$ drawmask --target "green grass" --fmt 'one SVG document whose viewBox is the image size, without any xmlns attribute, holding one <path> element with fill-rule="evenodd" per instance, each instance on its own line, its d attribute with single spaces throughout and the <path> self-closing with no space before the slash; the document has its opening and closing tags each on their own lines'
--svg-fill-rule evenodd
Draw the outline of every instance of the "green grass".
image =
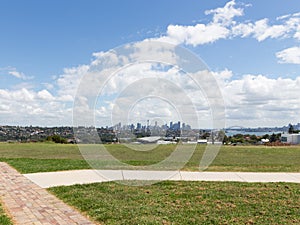
<svg viewBox="0 0 300 225">
<path fill-rule="evenodd" d="M 60 144 L 48 143 L 0 143 L 0 158 L 24 158 L 47 159 L 83 159 L 77 146 L 75 145 Z"/>
<path fill-rule="evenodd" d="M 68 170 L 85 169 L 89 169 L 90 167 L 86 161 L 83 158 L 77 146 L 75 145 L 69 145 L 49 143 L 0 143 L 0 161 L 6 162 L 8 163 L 22 173 L 47 172 L 53 171 Z"/>
<path fill-rule="evenodd" d="M 83 160 L 65 159 L 42 159 L 22 158 L 0 158 L 0 161 L 5 162 L 6 162 L 16 169 L 21 173 L 27 173 L 46 172 L 59 171 L 70 170 L 89 169 L 91 168 L 87 162 Z"/>
<path fill-rule="evenodd" d="M 149 186 L 135 187 L 137 186 L 126 186 L 115 183 L 104 183 L 58 187 L 49 189 L 52 192 L 65 202 L 73 206 L 102 224 L 300 224 L 300 193 L 299 184 L 281 183 L 246 183 L 224 182 L 176 182 L 166 181 Z"/>
<path fill-rule="evenodd" d="M 208 169 L 208 171 L 233 171 L 256 172 L 300 172 L 300 146 L 276 147 L 254 146 L 223 146 L 216 158 L 213 162 Z M 185 168 L 187 170 L 197 170 L 198 163 L 202 156 L 202 152 L 197 150 Z"/>
<path fill-rule="evenodd" d="M 6 215 L 0 203 L 0 224 L 3 225 L 12 225 L 12 223 L 8 216 Z"/>
<path fill-rule="evenodd" d="M 223 146 L 216 158 L 207 170 L 210 171 L 237 171 L 260 172 L 300 172 L 300 146 L 275 147 L 255 146 Z M 26 173 L 64 170 L 87 169 L 92 168 L 83 158 L 77 145 L 71 145 L 44 143 L 36 143 L 16 144 L 0 143 L 0 161 L 7 162 L 21 172 Z M 117 159 L 130 165 L 139 166 L 151 165 L 161 161 L 170 155 L 176 146 L 174 145 L 162 145 L 150 151 L 136 151 L 128 148 L 122 145 L 105 145 L 106 149 Z M 199 170 L 199 163 L 205 150 L 205 145 L 199 145 L 190 160 L 185 166 L 183 170 L 195 171 Z M 96 147 L 93 145 L 80 145 L 87 148 L 91 148 Z M 110 161 L 104 160 L 103 162 L 110 165 Z M 93 161 L 93 154 L 91 158 Z"/>
</svg>

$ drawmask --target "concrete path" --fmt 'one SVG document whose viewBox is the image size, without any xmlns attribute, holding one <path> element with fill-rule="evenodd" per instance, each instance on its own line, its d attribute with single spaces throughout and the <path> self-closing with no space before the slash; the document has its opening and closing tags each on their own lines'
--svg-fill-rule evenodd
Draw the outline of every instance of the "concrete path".
<svg viewBox="0 0 300 225">
<path fill-rule="evenodd" d="M 0 162 L 0 201 L 11 217 L 15 225 L 68 225 L 72 224 L 89 225 L 93 225 L 93 223 L 76 211 L 49 193 L 44 189 L 35 184 L 19 173 L 14 169 L 5 163 Z"/>
<path fill-rule="evenodd" d="M 227 181 L 250 182 L 285 182 L 300 183 L 300 173 L 267 173 L 259 172 L 261 173 L 243 172 L 198 172 L 176 171 L 151 171 L 129 170 L 78 170 L 74 171 L 50 172 L 44 173 L 25 174 L 23 175 L 41 187 L 46 188 L 55 186 L 79 184 L 110 181 L 123 180 L 174 180 L 178 181 L 182 180 L 189 181 Z"/>
</svg>

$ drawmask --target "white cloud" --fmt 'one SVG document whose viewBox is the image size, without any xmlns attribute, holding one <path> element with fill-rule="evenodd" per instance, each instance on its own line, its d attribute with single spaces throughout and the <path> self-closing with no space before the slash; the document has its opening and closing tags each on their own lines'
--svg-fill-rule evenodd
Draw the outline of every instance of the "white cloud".
<svg viewBox="0 0 300 225">
<path fill-rule="evenodd" d="M 229 34 L 229 30 L 225 27 L 219 24 L 207 24 L 209 25 L 202 24 L 198 24 L 194 26 L 188 26 L 172 25 L 168 26 L 167 31 L 167 38 L 168 36 L 170 42 L 172 43 L 176 43 L 180 44 L 182 43 L 195 46 L 214 42 L 217 40 L 227 38 Z"/>
<path fill-rule="evenodd" d="M 273 79 L 263 75 L 245 75 L 239 79 L 230 79 L 232 72 L 227 70 L 217 72 L 213 72 L 218 81 L 225 101 L 227 122 L 228 125 L 239 125 L 252 127 L 255 126 L 268 126 L 285 125 L 292 121 L 299 121 L 298 115 L 300 114 L 300 100 L 298 97 L 300 86 L 300 77 L 295 78 L 297 79 L 279 78 Z M 275 125 L 274 120 L 279 123 Z"/>
<path fill-rule="evenodd" d="M 73 99 L 75 95 L 80 81 L 84 74 L 86 74 L 89 68 L 89 65 L 81 65 L 79 66 L 70 68 L 66 68 L 63 70 L 63 74 L 62 74 L 57 78 L 56 79 L 56 83 L 58 87 L 58 94 L 61 99 Z M 69 97 L 72 96 L 72 98 Z M 68 96 L 67 98 L 65 97 Z"/>
<path fill-rule="evenodd" d="M 45 89 L 38 91 L 23 88 L 19 89 L 14 89 L 10 90 L 6 89 L 0 89 L 0 114 L 3 115 L 0 119 L 0 124 L 16 125 L 31 125 L 52 126 L 71 125 L 71 113 L 72 105 L 68 105 L 64 102 L 58 99 Z"/>
<path fill-rule="evenodd" d="M 243 15 L 243 8 L 235 8 L 236 2 L 233 0 L 226 4 L 223 8 L 219 8 L 205 11 L 205 14 L 209 15 L 213 15 L 213 20 L 207 24 L 197 24 L 193 26 L 175 25 L 168 25 L 166 35 L 158 38 L 159 41 L 163 41 L 168 42 L 175 44 L 184 44 L 196 46 L 214 42 L 220 39 L 224 39 L 230 37 L 231 32 L 229 28 L 233 24 L 235 24 L 234 17 L 241 16 Z"/>
<path fill-rule="evenodd" d="M 225 82 L 229 80 L 231 80 L 229 79 L 233 76 L 233 72 L 229 70 L 226 68 L 225 70 L 217 72 L 212 72 L 212 75 L 218 78 L 218 82 L 221 82 L 221 85 Z"/>
<path fill-rule="evenodd" d="M 300 47 L 291 47 L 276 53 L 276 57 L 281 61 L 278 62 L 282 63 L 299 64 L 300 64 Z"/>
<path fill-rule="evenodd" d="M 287 14 L 285 15 L 279 16 L 275 19 L 278 20 L 283 20 L 291 17 L 291 14 Z"/>
<path fill-rule="evenodd" d="M 231 28 L 233 36 L 252 37 L 256 39 L 261 42 L 269 38 L 292 38 L 299 39 L 300 37 L 299 33 L 300 29 L 300 13 L 296 13 L 294 14 L 284 15 L 276 18 L 278 24 L 272 24 L 268 18 L 264 18 L 256 21 L 250 22 L 242 22 L 237 24 Z"/>
<path fill-rule="evenodd" d="M 176 68 L 172 68 L 157 70 L 158 67 L 154 67 L 144 63 L 139 65 L 133 65 L 116 74 L 114 79 L 110 79 L 106 85 L 108 89 L 105 93 L 114 96 L 119 96 L 120 102 L 115 102 L 109 98 L 104 98 L 95 109 L 96 121 L 101 122 L 99 125 L 107 125 L 113 110 L 118 110 L 118 106 L 124 107 L 122 104 L 132 104 L 132 98 L 139 94 L 148 93 L 147 90 L 165 97 L 169 102 L 163 100 L 158 98 L 153 99 L 149 98 L 138 102 L 131 108 L 132 112 L 130 120 L 141 119 L 148 117 L 155 118 L 161 117 L 164 121 L 180 119 L 176 113 L 176 109 L 170 103 L 175 102 L 181 99 L 183 95 L 193 103 L 196 111 L 200 116 L 199 122 L 204 128 L 206 124 L 211 122 L 209 104 L 204 93 L 192 84 L 191 79 L 180 74 Z M 266 126 L 283 125 L 296 120 L 300 112 L 300 101 L 298 94 L 300 87 L 300 77 L 293 79 L 285 79 L 281 78 L 273 79 L 263 75 L 245 75 L 239 79 L 234 79 L 234 73 L 228 69 L 212 73 L 216 78 L 225 102 L 227 123 L 229 125 L 258 126 Z M 5 115 L 0 121 L 2 124 L 11 121 L 22 124 L 63 125 L 72 124 L 72 105 L 66 105 L 66 102 L 73 100 L 73 95 L 63 94 L 65 90 L 60 90 L 58 94 L 54 96 L 46 89 L 35 91 L 24 88 L 17 90 L 8 90 L 0 89 L 0 97 L 1 115 Z M 76 68 L 65 69 L 66 74 L 62 75 L 57 78 L 61 83 L 59 87 L 63 88 L 68 84 L 67 80 L 61 79 L 71 79 L 75 88 L 75 84 L 79 82 L 87 68 L 80 66 Z M 89 103 L 87 99 L 82 98 L 80 101 L 81 110 L 86 114 L 92 110 L 93 103 Z M 149 77 L 153 77 L 152 82 L 142 82 Z M 155 79 L 164 79 L 166 83 L 161 82 L 157 83 Z M 181 109 L 184 110 L 186 102 L 181 102 Z M 65 93 L 73 93 L 70 87 Z M 279 121 L 281 124 L 274 124 L 274 121 Z M 179 86 L 176 89 L 173 85 Z M 169 88 L 167 84 L 171 84 Z"/>
<path fill-rule="evenodd" d="M 10 95 L 11 100 L 19 101 L 24 103 L 28 102 L 32 102 L 34 101 L 34 97 L 35 97 L 33 92 L 24 88 L 23 89 L 11 92 L 11 97 Z"/>
<path fill-rule="evenodd" d="M 244 16 L 244 8 L 237 6 L 234 0 L 232 0 L 224 5 L 226 6 L 215 9 L 205 11 L 205 15 L 212 15 L 212 20 L 206 24 L 201 23 L 194 25 L 180 25 L 172 24 L 167 27 L 166 35 L 165 35 L 157 39 L 160 41 L 169 42 L 175 44 L 183 44 L 195 46 L 211 43 L 221 39 L 227 39 L 235 37 L 248 38 L 254 38 L 260 42 L 270 38 L 274 39 L 281 38 L 294 38 L 300 41 L 300 13 L 296 13 L 294 14 L 281 16 L 276 18 L 277 24 L 272 22 L 267 18 L 263 18 L 256 21 L 245 21 L 239 22 L 234 18 Z M 247 7 L 244 4 L 243 7 Z"/>
<path fill-rule="evenodd" d="M 50 94 L 47 90 L 36 91 L 30 90 L 24 88 L 19 90 L 8 90 L 0 89 L 0 103 L 1 107 L 0 114 L 4 115 L 0 119 L 0 124 L 16 125 L 30 125 L 53 126 L 58 125 L 58 126 L 70 124 L 71 126 L 70 110 L 72 106 L 67 106 L 64 102 L 56 101 L 55 97 Z"/>
<path fill-rule="evenodd" d="M 22 77 L 26 76 L 22 73 L 15 71 L 9 71 L 8 73 L 13 76 L 19 78 L 23 79 L 22 78 Z"/>
<path fill-rule="evenodd" d="M 55 98 L 58 99 L 56 100 L 63 102 L 73 102 L 74 100 L 74 96 L 70 95 L 61 95 Z"/>
<path fill-rule="evenodd" d="M 62 75 L 57 79 L 62 83 L 61 88 L 70 81 L 64 79 L 72 79 L 72 82 L 80 84 L 80 86 L 77 90 L 77 101 L 74 105 L 75 117 L 78 123 L 90 124 L 93 119 L 93 110 L 96 109 L 97 122 L 106 119 L 106 125 L 110 123 L 110 119 L 114 119 L 115 124 L 124 119 L 123 116 L 128 117 L 127 107 L 134 107 L 137 101 L 150 95 L 156 98 L 162 98 L 167 100 L 173 106 L 184 111 L 189 111 L 187 123 L 198 123 L 194 118 L 197 113 L 201 113 L 202 122 L 211 121 L 211 115 L 209 112 L 209 104 L 207 98 L 202 92 L 201 87 L 210 90 L 207 94 L 214 95 L 215 91 L 211 87 L 208 73 L 199 74 L 198 70 L 194 77 L 187 76 L 183 71 L 180 72 L 177 67 L 171 66 L 176 64 L 178 57 L 174 52 L 174 46 L 170 46 L 164 43 L 147 44 L 150 42 L 144 41 L 130 46 L 126 46 L 119 52 L 130 52 L 127 55 L 117 54 L 118 49 L 105 53 L 94 54 L 95 59 L 91 64 L 86 66 L 90 69 L 82 76 L 78 76 L 81 67 L 73 68 L 71 73 L 67 70 L 68 73 Z M 165 110 L 158 110 L 154 99 L 145 107 L 140 107 L 144 110 L 140 114 L 145 116 L 150 115 L 156 116 Z M 197 78 L 201 80 L 199 88 L 194 81 Z M 113 102 L 114 106 L 113 109 L 108 102 Z M 194 64 L 190 67 L 198 68 Z M 98 96 L 97 103 L 94 99 Z M 166 108 L 168 104 L 164 101 Z M 152 62 L 154 58 L 156 62 Z M 67 93 L 64 89 L 63 93 Z M 107 64 L 110 69 L 107 69 Z M 84 97 L 84 100 L 80 97 Z M 188 62 L 183 62 L 189 64 Z"/>
<path fill-rule="evenodd" d="M 295 18 L 292 18 L 282 24 L 269 25 L 269 19 L 265 18 L 251 23 L 252 22 L 244 23 L 240 23 L 232 27 L 232 34 L 235 36 L 240 36 L 244 38 L 247 37 L 253 37 L 259 41 L 260 42 L 265 40 L 268 38 L 284 38 L 289 37 L 289 33 L 293 31 L 295 31 L 295 21 L 292 20 Z"/>
<path fill-rule="evenodd" d="M 10 68 L 10 71 L 9 69 L 8 74 L 17 78 L 24 80 L 29 80 L 35 78 L 32 76 L 27 76 L 23 73 L 18 71 L 14 68 Z"/>
<path fill-rule="evenodd" d="M 11 88 L 14 90 L 26 89 L 29 90 L 34 89 L 35 85 L 33 83 L 29 82 L 20 82 L 22 83 L 18 83 L 12 86 Z"/>
<path fill-rule="evenodd" d="M 46 89 L 51 90 L 55 87 L 54 86 L 52 83 L 42 83 L 42 85 L 44 85 Z"/>
<path fill-rule="evenodd" d="M 50 93 L 46 90 L 45 89 L 43 90 L 38 92 L 37 95 L 38 98 L 46 101 L 50 101 L 54 100 L 54 98 L 51 93 Z"/>
<path fill-rule="evenodd" d="M 240 125 L 252 127 L 255 126 L 279 126 L 287 124 L 292 121 L 298 121 L 298 116 L 300 113 L 300 101 L 298 94 L 300 87 L 300 77 L 295 79 L 279 78 L 269 78 L 264 75 L 256 75 L 248 74 L 239 79 L 233 79 L 234 75 L 232 71 L 227 69 L 217 72 L 211 72 L 215 76 L 217 80 L 225 102 L 227 123 L 231 125 Z M 115 86 L 126 88 L 125 91 L 121 91 L 117 101 L 113 108 L 108 105 L 102 105 L 98 107 L 97 114 L 101 119 L 105 118 L 107 122 L 111 118 L 112 108 L 116 115 L 124 115 L 117 113 L 127 108 L 123 105 L 133 106 L 134 116 L 131 115 L 131 119 L 139 120 L 147 117 L 151 120 L 151 115 L 156 118 L 160 115 L 163 120 L 168 120 L 168 112 L 172 111 L 169 104 L 175 99 L 189 98 L 200 116 L 200 123 L 204 126 L 211 120 L 209 112 L 210 111 L 209 104 L 204 93 L 196 87 L 190 86 L 188 78 L 183 79 L 180 75 L 171 69 L 157 74 L 161 79 L 167 79 L 167 83 L 171 81 L 178 85 L 185 93 L 181 92 L 176 89 L 166 87 L 163 89 L 159 87 L 164 83 L 160 82 L 155 85 L 151 85 L 151 81 L 146 83 L 154 87 L 152 88 L 143 85 L 143 78 L 141 82 L 133 83 L 127 83 L 127 80 L 133 78 L 136 73 L 132 69 L 127 71 L 127 77 L 117 76 L 120 83 Z M 170 102 L 159 101 L 159 99 L 149 100 L 149 98 L 139 101 L 135 103 L 134 99 L 141 95 L 143 96 L 150 89 L 161 96 L 165 96 Z M 144 67 L 143 74 L 151 77 L 153 72 L 150 67 Z M 114 92 L 118 92 L 118 88 L 114 87 Z M 175 121 L 177 118 L 173 111 Z M 113 121 L 117 123 L 118 117 Z M 216 92 L 216 87 L 211 89 Z M 278 120 L 278 125 L 273 122 Z M 140 76 L 135 78 L 139 80 Z M 118 86 L 122 84 L 123 82 L 124 86 Z M 111 84 L 106 84 L 112 87 Z M 112 80 L 109 82 L 116 82 Z M 126 113 L 125 117 L 128 119 Z"/>
<path fill-rule="evenodd" d="M 235 0 L 233 0 L 229 2 L 225 4 L 226 5 L 222 8 L 219 8 L 205 11 L 206 16 L 207 15 L 212 14 L 213 16 L 213 23 L 216 24 L 230 25 L 232 22 L 234 17 L 240 16 L 244 15 L 243 14 L 244 9 L 240 8 L 235 8 L 236 2 L 235 4 Z"/>
<path fill-rule="evenodd" d="M 10 107 L 7 105 L 0 105 L 0 114 L 6 113 L 9 112 Z"/>
</svg>

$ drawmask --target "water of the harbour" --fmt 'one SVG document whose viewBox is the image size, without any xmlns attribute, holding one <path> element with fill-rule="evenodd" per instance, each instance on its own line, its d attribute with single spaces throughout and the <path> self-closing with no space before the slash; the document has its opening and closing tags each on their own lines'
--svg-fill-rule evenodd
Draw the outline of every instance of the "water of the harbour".
<svg viewBox="0 0 300 225">
<path fill-rule="evenodd" d="M 281 133 L 281 134 L 284 132 L 280 131 L 282 132 L 278 131 L 272 131 L 256 132 L 243 131 L 241 130 L 242 131 L 234 130 L 229 130 L 231 131 L 227 131 L 226 134 L 225 132 L 226 136 L 232 136 L 238 134 L 249 135 L 264 136 L 265 134 L 272 135 L 273 133 L 276 134 Z"/>
</svg>

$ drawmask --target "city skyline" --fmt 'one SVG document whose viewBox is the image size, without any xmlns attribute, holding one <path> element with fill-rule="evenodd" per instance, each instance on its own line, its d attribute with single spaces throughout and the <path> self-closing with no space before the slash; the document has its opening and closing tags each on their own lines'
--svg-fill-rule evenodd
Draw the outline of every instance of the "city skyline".
<svg viewBox="0 0 300 225">
<path fill-rule="evenodd" d="M 0 127 L 10 127 L 29 128 L 33 127 L 34 128 L 65 128 L 63 127 L 72 128 L 91 128 L 112 129 L 127 129 L 129 130 L 139 128 L 145 128 L 150 127 L 154 128 L 157 127 L 165 129 L 168 129 L 172 127 L 173 121 L 170 121 L 169 124 L 167 123 L 161 125 L 157 124 L 151 125 L 150 123 L 149 126 L 146 124 L 141 122 L 137 122 L 136 124 L 131 123 L 125 124 L 123 124 L 120 122 L 116 124 L 112 125 L 96 126 L 92 125 L 86 126 L 43 126 L 27 125 L 21 126 L 23 125 L 0 125 Z M 296 122 L 298 123 L 291 123 L 281 126 L 273 126 L 245 127 L 241 125 L 237 125 L 226 127 L 224 127 L 220 129 L 219 130 L 247 130 L 251 132 L 252 132 L 256 130 L 267 130 L 271 131 L 276 130 L 284 130 L 286 131 L 291 125 L 296 130 L 300 130 L 300 122 Z M 174 125 L 181 124 L 183 125 L 175 129 L 181 128 L 179 129 L 185 128 L 189 130 L 191 129 L 194 130 L 217 130 L 219 129 L 215 129 L 204 127 L 193 127 L 188 124 L 185 123 L 180 121 L 176 121 L 178 122 L 173 124 L 176 124 Z"/>
<path fill-rule="evenodd" d="M 134 0 L 129 2 L 107 1 L 74 2 L 70 5 L 66 2 L 46 0 L 43 4 L 32 1 L 20 2 L 3 0 L 0 4 L 0 24 L 2 31 L 0 39 L 0 125 L 66 126 L 73 126 L 72 115 L 74 100 L 78 86 L 83 76 L 111 50 L 123 45 L 153 40 L 186 48 L 202 59 L 216 81 L 214 88 L 220 90 L 224 102 L 225 126 L 241 125 L 245 127 L 278 127 L 297 123 L 300 119 L 300 99 L 298 98 L 300 86 L 300 25 L 300 5 L 295 2 L 272 1 L 272 5 L 266 1 L 227 0 L 203 2 L 185 1 L 174 2 L 170 0 L 145 2 Z M 123 71 L 128 77 L 117 74 L 115 79 L 111 79 L 103 90 L 103 94 L 90 110 L 95 110 L 95 126 L 104 126 L 116 121 L 110 121 L 113 113 L 117 113 L 116 100 L 120 91 L 127 90 L 128 95 L 137 77 L 143 78 L 154 75 L 159 78 L 170 77 L 173 85 L 169 86 L 167 94 L 173 93 L 173 99 L 187 98 L 191 100 L 195 109 L 194 115 L 198 120 L 190 119 L 189 115 L 184 120 L 193 127 L 212 127 L 213 122 L 207 98 L 186 79 L 181 79 L 185 73 L 168 66 L 141 64 L 134 68 L 128 67 Z M 158 118 L 162 121 L 177 121 L 181 120 L 175 105 L 165 99 L 148 98 L 140 101 L 131 109 L 129 121 L 148 119 L 152 121 Z M 170 92 L 180 83 L 182 91 L 177 97 L 178 91 Z M 136 87 L 136 93 L 142 93 L 143 87 L 139 83 L 140 89 Z M 123 104 L 129 99 L 124 95 Z"/>
</svg>

